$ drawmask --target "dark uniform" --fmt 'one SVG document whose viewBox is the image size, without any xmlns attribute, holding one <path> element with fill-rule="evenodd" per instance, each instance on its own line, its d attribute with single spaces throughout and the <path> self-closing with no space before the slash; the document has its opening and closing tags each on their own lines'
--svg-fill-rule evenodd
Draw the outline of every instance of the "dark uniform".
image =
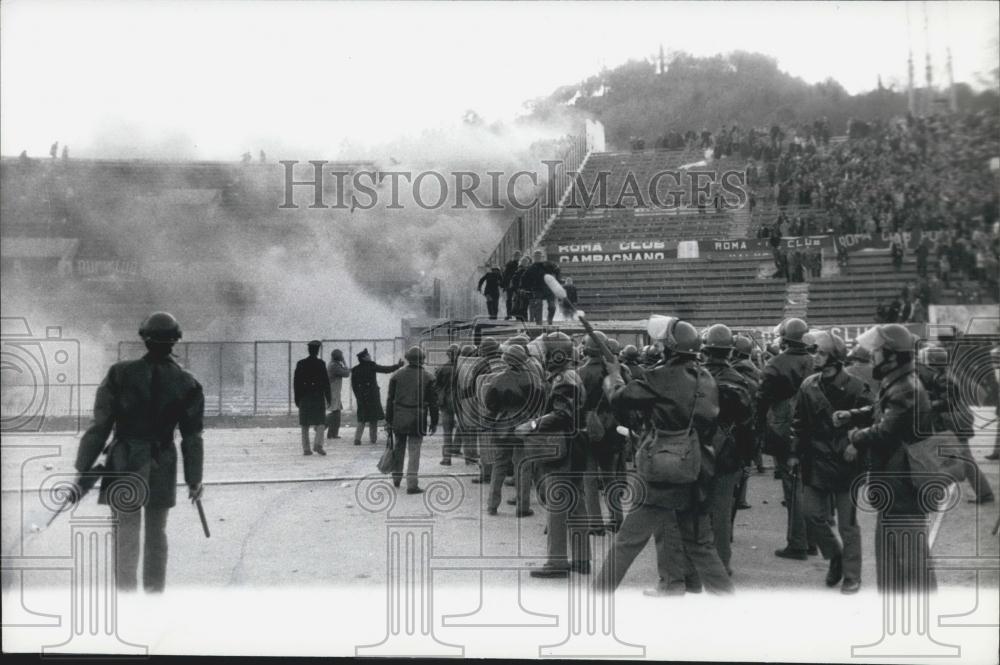
<svg viewBox="0 0 1000 665">
<path fill-rule="evenodd" d="M 608 401 L 605 396 L 602 385 L 607 372 L 604 364 L 599 357 L 591 357 L 577 370 L 585 388 L 586 400 L 583 407 L 585 424 L 595 419 L 602 425 L 603 434 L 598 441 L 588 435 L 586 446 L 586 459 L 584 485 L 587 516 L 595 529 L 604 528 L 599 478 L 603 478 L 606 484 L 624 478 L 624 466 L 621 456 L 627 440 L 617 430 L 617 424 Z M 605 498 L 612 527 L 616 531 L 623 521 L 621 497 L 606 491 Z M 627 380 L 625 376 L 627 369 L 622 369 L 623 379 Z"/>
<path fill-rule="evenodd" d="M 577 438 L 582 425 L 582 406 L 586 397 L 583 385 L 576 371 L 566 365 L 550 370 L 546 379 L 546 400 L 534 434 L 529 440 L 533 457 L 538 466 L 541 488 L 540 494 L 548 511 L 547 534 L 547 560 L 543 569 L 559 571 L 576 570 L 589 570 L 591 554 L 588 537 L 582 534 L 572 538 L 571 552 L 568 543 L 570 537 L 568 523 L 570 516 L 576 521 L 583 519 L 582 484 L 578 476 L 583 466 L 577 447 Z M 552 455 L 539 453 L 538 446 L 552 447 L 559 452 Z"/>
<path fill-rule="evenodd" d="M 968 445 L 970 440 L 974 435 L 974 415 L 963 399 L 958 385 L 952 378 L 947 370 L 941 370 L 922 364 L 917 364 L 917 374 L 928 395 L 934 415 L 934 423 L 935 431 L 953 431 L 964 448 L 957 456 L 962 462 L 965 477 L 972 485 L 977 502 L 989 502 L 993 497 L 992 490 L 987 478 L 979 468 Z"/>
<path fill-rule="evenodd" d="M 764 428 L 764 451 L 774 457 L 781 475 L 783 494 L 788 514 L 787 539 L 787 550 L 804 553 L 808 548 L 806 525 L 801 509 L 801 486 L 785 470 L 792 438 L 792 410 L 795 396 L 803 380 L 813 372 L 813 359 L 804 347 L 790 347 L 771 359 L 764 368 L 758 399 L 758 425 Z"/>
<path fill-rule="evenodd" d="M 435 372 L 435 388 L 438 399 L 439 415 L 443 438 L 442 459 L 442 464 L 450 465 L 452 457 L 459 454 L 454 445 L 454 436 L 456 421 L 455 387 L 456 375 L 456 365 L 458 349 L 449 350 L 448 362 L 438 367 Z"/>
<path fill-rule="evenodd" d="M 173 439 L 174 428 L 180 429 L 185 483 L 191 488 L 199 487 L 202 479 L 203 447 L 202 437 L 204 404 L 202 388 L 192 375 L 179 367 L 171 358 L 146 354 L 142 359 L 115 363 L 97 389 L 93 420 L 81 440 L 75 465 L 78 472 L 88 471 L 101 453 L 110 434 L 115 430 L 106 466 L 111 474 L 136 474 L 115 479 L 109 475 L 102 483 L 99 498 L 101 504 L 110 504 L 116 520 L 116 564 L 117 586 L 122 589 L 134 589 L 137 585 L 141 514 L 145 519 L 143 586 L 147 591 L 163 591 L 167 559 L 166 521 L 168 510 L 176 504 L 177 452 Z"/>
<path fill-rule="evenodd" d="M 738 428 L 736 432 L 738 442 L 741 448 L 750 451 L 752 457 L 744 469 L 737 487 L 737 505 L 741 508 L 748 508 L 750 505 L 748 501 L 748 492 L 751 463 L 756 465 L 759 472 L 763 472 L 763 462 L 756 434 L 758 428 L 755 415 L 751 419 L 746 427 Z M 750 386 L 754 414 L 757 413 L 757 403 L 760 385 L 763 377 L 761 370 L 748 358 L 741 358 L 732 364 L 733 368 L 740 373 Z"/>
<path fill-rule="evenodd" d="M 903 446 L 921 439 L 919 432 L 930 432 L 932 416 L 928 395 L 917 377 L 912 362 L 896 367 L 882 381 L 875 406 L 851 411 L 851 426 L 872 425 L 850 433 L 850 441 L 859 453 L 869 453 L 871 471 L 870 482 L 881 488 L 880 493 L 888 497 L 887 505 L 877 514 L 875 549 L 878 587 L 880 591 L 899 591 L 898 585 L 908 588 L 923 586 L 920 576 L 926 573 L 915 565 L 916 560 L 928 561 L 926 522 L 915 488 L 907 477 L 910 469 Z M 936 585 L 932 570 L 927 570 L 927 582 L 932 590 Z M 908 540 L 903 544 L 898 528 L 905 529 Z M 922 557 L 914 556 L 913 547 L 923 548 Z"/>
<path fill-rule="evenodd" d="M 646 483 L 640 504 L 630 510 L 615 538 L 613 547 L 596 583 L 599 588 L 617 588 L 631 564 L 653 535 L 657 542 L 657 564 L 662 584 L 669 590 L 684 593 L 686 571 L 693 570 L 711 592 L 732 592 L 732 583 L 714 548 L 710 518 L 704 509 L 705 487 L 701 482 L 689 484 Z M 718 392 L 713 379 L 693 358 L 674 357 L 626 385 L 620 377 L 609 377 L 608 384 L 610 402 L 620 422 L 635 422 L 636 416 L 660 430 L 684 430 L 692 421 L 692 404 L 694 408 L 693 424 L 704 447 L 709 445 L 717 425 L 718 411 Z"/>
<path fill-rule="evenodd" d="M 332 401 L 332 393 L 326 365 L 318 356 L 311 355 L 298 361 L 293 376 L 293 390 L 294 402 L 299 410 L 299 424 L 301 429 L 303 454 L 310 455 L 309 427 L 315 428 L 314 451 L 323 453 L 323 433 L 326 422 L 326 408 Z"/>
<path fill-rule="evenodd" d="M 862 461 L 846 462 L 843 453 L 848 443 L 848 428 L 834 427 L 832 417 L 834 412 L 870 407 L 875 399 L 868 386 L 863 381 L 840 370 L 831 381 L 823 381 L 821 373 L 812 374 L 803 382 L 796 399 L 793 414 L 791 454 L 799 458 L 803 484 L 803 512 L 811 535 L 827 559 L 842 558 L 842 569 L 845 582 L 861 582 L 861 538 L 856 516 L 855 498 L 850 492 L 852 484 L 863 469 Z M 829 503 L 832 499 L 837 515 L 837 527 L 844 547 L 837 542 L 830 518 Z"/>
<path fill-rule="evenodd" d="M 422 353 L 415 355 L 412 348 L 407 354 L 408 365 L 395 372 L 389 382 L 386 410 L 386 420 L 394 435 L 392 482 L 398 487 L 402 481 L 404 460 L 408 458 L 406 470 L 407 491 L 412 493 L 418 489 L 418 476 L 420 455 L 423 438 L 427 433 L 427 419 L 430 415 L 430 432 L 437 429 L 439 414 L 433 376 L 422 367 Z"/>
<path fill-rule="evenodd" d="M 524 439 L 514 432 L 515 427 L 539 415 L 544 395 L 543 385 L 529 364 L 526 351 L 521 347 L 515 347 L 504 353 L 505 368 L 483 377 L 481 388 L 487 419 L 492 437 L 491 445 L 494 449 L 488 509 L 491 514 L 496 514 L 502 498 L 502 489 L 505 478 L 509 475 L 515 476 L 517 516 L 528 516 L 530 507 L 530 473 L 520 469 L 515 474 L 515 465 L 522 467 Z"/>
<path fill-rule="evenodd" d="M 737 488 L 744 466 L 750 462 L 745 446 L 749 427 L 754 414 L 750 383 L 724 359 L 709 357 L 703 365 L 715 380 L 718 391 L 719 408 L 718 425 L 713 442 L 716 455 L 716 464 L 710 501 L 710 511 L 716 550 L 722 563 L 730 574 L 733 504 Z"/>
</svg>

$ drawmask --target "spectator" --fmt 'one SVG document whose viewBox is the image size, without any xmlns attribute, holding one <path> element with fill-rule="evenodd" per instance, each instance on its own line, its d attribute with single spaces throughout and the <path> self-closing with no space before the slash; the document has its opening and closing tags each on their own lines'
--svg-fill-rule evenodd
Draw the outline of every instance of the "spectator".
<svg viewBox="0 0 1000 665">
<path fill-rule="evenodd" d="M 529 306 L 530 320 L 538 325 L 542 323 L 542 304 L 547 303 L 547 321 L 550 326 L 554 318 L 556 302 L 554 297 L 544 280 L 545 275 L 553 275 L 557 280 L 559 276 L 559 268 L 552 262 L 545 260 L 544 253 L 540 250 L 536 250 L 533 254 L 533 263 L 527 267 L 521 279 L 521 288 L 531 292 L 531 298 Z"/>
<path fill-rule="evenodd" d="M 938 274 L 939 278 L 944 284 L 945 288 L 950 288 L 949 279 L 950 281 L 951 264 L 949 259 L 947 253 L 942 253 L 939 259 Z"/>
<path fill-rule="evenodd" d="M 331 354 L 331 358 L 327 366 L 327 372 L 330 384 L 331 394 L 331 402 L 327 419 L 327 439 L 339 439 L 339 430 L 341 423 L 342 399 L 342 387 L 343 379 L 350 376 L 350 371 L 347 367 L 341 349 L 334 349 Z"/>
<path fill-rule="evenodd" d="M 890 253 L 892 260 L 893 267 L 897 272 L 901 270 L 903 262 L 903 250 L 899 242 L 893 241 L 890 247 Z"/>
<path fill-rule="evenodd" d="M 916 263 L 918 275 L 921 277 L 926 277 L 927 273 L 927 262 L 929 251 L 928 240 L 925 236 L 915 251 L 916 257 Z"/>
<path fill-rule="evenodd" d="M 394 486 L 399 487 L 403 478 L 404 460 L 406 461 L 406 494 L 418 494 L 424 491 L 418 484 L 419 463 L 423 437 L 435 433 L 438 423 L 439 413 L 434 378 L 423 368 L 424 352 L 419 347 L 413 346 L 405 354 L 406 366 L 396 371 L 390 379 L 386 407 L 386 424 L 394 434 L 392 475 Z M 430 418 L 429 429 L 427 422 L 428 414 Z"/>
</svg>

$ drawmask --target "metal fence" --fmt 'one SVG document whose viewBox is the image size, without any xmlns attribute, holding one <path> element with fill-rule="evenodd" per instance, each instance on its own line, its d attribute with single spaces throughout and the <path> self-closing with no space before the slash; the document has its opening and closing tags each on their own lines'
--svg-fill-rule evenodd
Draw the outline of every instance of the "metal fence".
<svg viewBox="0 0 1000 665">
<path fill-rule="evenodd" d="M 174 351 L 178 363 L 193 374 L 204 387 L 206 415 L 275 415 L 290 414 L 294 412 L 293 381 L 295 363 L 307 355 L 306 341 L 277 340 L 241 342 L 181 342 L 176 345 Z M 406 347 L 404 337 L 391 338 L 365 338 L 322 340 L 321 358 L 326 362 L 332 349 L 341 349 L 349 368 L 356 362 L 355 354 L 366 348 L 377 363 L 387 365 L 401 359 Z M 119 342 L 118 360 L 138 359 L 147 351 L 141 342 Z M 354 411 L 354 399 L 348 378 L 342 384 L 342 402 L 346 411 Z"/>
</svg>

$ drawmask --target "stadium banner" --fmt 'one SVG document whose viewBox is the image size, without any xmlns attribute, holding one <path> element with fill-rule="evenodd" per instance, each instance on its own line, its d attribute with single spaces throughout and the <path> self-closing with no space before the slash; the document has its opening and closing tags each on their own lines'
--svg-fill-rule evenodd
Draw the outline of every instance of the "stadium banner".
<svg viewBox="0 0 1000 665">
<path fill-rule="evenodd" d="M 698 255 L 702 258 L 729 259 L 762 258 L 769 258 L 773 256 L 773 250 L 770 244 L 770 239 L 749 238 L 745 239 L 698 240 Z M 786 251 L 818 249 L 832 250 L 834 246 L 832 236 L 823 235 L 819 236 L 782 237 L 780 247 Z"/>
<path fill-rule="evenodd" d="M 823 329 L 843 338 L 849 347 L 853 347 L 858 337 L 871 328 L 879 324 L 872 323 L 848 323 L 811 327 L 812 330 Z M 765 344 L 778 341 L 773 327 L 748 327 L 740 330 L 754 331 Z M 922 339 L 926 339 L 928 334 L 928 324 L 922 323 L 905 323 L 904 326 L 913 334 Z"/>
<path fill-rule="evenodd" d="M 904 249 L 913 251 L 920 244 L 925 237 L 935 242 L 944 235 L 942 231 L 911 231 L 895 232 L 885 231 L 880 233 L 872 234 L 863 233 L 855 234 L 844 234 L 835 236 L 837 245 L 843 247 L 849 252 L 867 249 L 889 249 L 893 242 L 899 243 Z"/>
<path fill-rule="evenodd" d="M 553 244 L 546 247 L 549 260 L 558 263 L 601 263 L 647 261 L 658 261 L 677 258 L 677 241 L 655 240 L 617 240 L 615 241 L 598 241 L 586 243 Z"/>
<path fill-rule="evenodd" d="M 139 279 L 142 275 L 142 269 L 138 262 L 133 260 L 117 259 L 86 259 L 78 258 L 75 262 L 74 271 L 76 276 L 85 280 L 94 279 L 105 279 L 111 277 L 118 279 Z"/>
</svg>

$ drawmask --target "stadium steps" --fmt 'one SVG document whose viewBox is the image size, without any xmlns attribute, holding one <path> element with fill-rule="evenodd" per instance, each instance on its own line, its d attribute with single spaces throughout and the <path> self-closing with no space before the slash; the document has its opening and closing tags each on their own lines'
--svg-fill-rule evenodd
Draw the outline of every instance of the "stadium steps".
<svg viewBox="0 0 1000 665">
<path fill-rule="evenodd" d="M 808 281 L 801 283 L 787 283 L 785 293 L 784 318 L 794 317 L 804 319 L 808 319 L 809 287 Z"/>
</svg>

